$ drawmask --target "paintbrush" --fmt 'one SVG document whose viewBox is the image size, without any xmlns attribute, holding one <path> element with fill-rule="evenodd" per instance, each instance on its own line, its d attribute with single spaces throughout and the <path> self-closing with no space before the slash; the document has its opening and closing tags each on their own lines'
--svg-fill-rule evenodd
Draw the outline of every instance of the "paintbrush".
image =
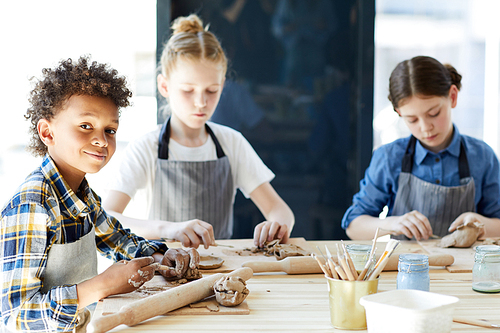
<svg viewBox="0 0 500 333">
<path fill-rule="evenodd" d="M 377 278 L 384 268 L 389 260 L 389 258 L 392 254 L 399 244 L 400 242 L 396 240 L 390 240 L 387 245 L 383 255 L 379 259 L 376 264 L 374 269 L 370 274 L 370 275 L 367 280 L 373 280 Z"/>
<path fill-rule="evenodd" d="M 377 228 L 372 242 L 372 247 L 366 263 L 357 280 L 360 281 L 362 281 L 367 274 L 369 268 L 373 260 L 372 259 L 373 256 L 375 252 L 377 239 L 378 238 L 379 228 Z"/>
</svg>

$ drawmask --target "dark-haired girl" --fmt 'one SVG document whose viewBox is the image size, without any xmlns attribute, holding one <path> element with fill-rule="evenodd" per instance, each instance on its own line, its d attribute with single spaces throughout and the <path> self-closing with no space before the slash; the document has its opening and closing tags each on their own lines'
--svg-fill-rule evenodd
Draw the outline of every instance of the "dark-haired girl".
<svg viewBox="0 0 500 333">
<path fill-rule="evenodd" d="M 351 239 L 371 239 L 377 228 L 381 228 L 379 235 L 388 233 L 418 239 L 427 239 L 432 235 L 443 236 L 465 223 L 478 221 L 484 225 L 482 232 L 483 237 L 500 236 L 500 173 L 499 162 L 493 150 L 483 141 L 461 134 L 452 121 L 451 112 L 457 104 L 458 93 L 461 87 L 461 76 L 452 65 L 444 65 L 432 57 L 419 56 L 399 63 L 390 76 L 389 97 L 394 109 L 407 125 L 412 135 L 383 146 L 375 151 L 364 178 L 360 183 L 360 191 L 354 196 L 352 205 L 343 216 L 342 225 Z M 389 207 L 387 218 L 378 218 L 385 206 Z"/>
</svg>

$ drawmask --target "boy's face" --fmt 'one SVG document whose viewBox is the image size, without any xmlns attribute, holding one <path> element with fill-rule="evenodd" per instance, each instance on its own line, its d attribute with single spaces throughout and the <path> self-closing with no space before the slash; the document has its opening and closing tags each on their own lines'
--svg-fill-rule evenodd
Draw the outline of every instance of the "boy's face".
<svg viewBox="0 0 500 333">
<path fill-rule="evenodd" d="M 66 101 L 53 119 L 49 121 L 42 119 L 39 123 L 38 129 L 41 138 L 48 147 L 48 151 L 63 176 L 74 191 L 78 188 L 86 173 L 95 173 L 106 165 L 116 150 L 116 141 L 115 134 L 118 128 L 119 122 L 118 108 L 110 98 L 84 95 L 73 95 Z M 47 123 L 41 125 L 41 121 Z"/>
</svg>

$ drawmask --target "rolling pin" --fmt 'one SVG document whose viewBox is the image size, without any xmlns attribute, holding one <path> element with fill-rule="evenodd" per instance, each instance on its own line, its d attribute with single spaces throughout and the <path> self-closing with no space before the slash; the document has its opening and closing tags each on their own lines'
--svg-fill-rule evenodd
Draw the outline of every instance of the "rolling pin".
<svg viewBox="0 0 500 333">
<path fill-rule="evenodd" d="M 242 264 L 242 267 L 247 267 L 252 269 L 254 273 L 265 272 L 284 272 L 288 274 L 310 274 L 323 273 L 316 260 L 310 256 L 298 256 L 294 257 L 288 257 L 282 260 L 274 262 L 275 261 L 249 261 Z M 448 266 L 454 263 L 454 256 L 447 254 L 429 254 L 429 266 Z M 388 262 L 383 271 L 398 271 L 398 266 L 399 254 L 390 257 Z M 336 261 L 336 257 L 332 259 Z"/>
<path fill-rule="evenodd" d="M 91 321 L 87 327 L 87 332 L 94 333 L 106 332 L 122 324 L 129 326 L 136 325 L 143 321 L 166 313 L 203 299 L 214 294 L 213 287 L 214 283 L 222 277 L 227 276 L 236 276 L 240 277 L 246 281 L 252 277 L 253 273 L 250 268 L 241 268 L 227 274 L 218 273 L 179 286 L 140 300 L 124 306 L 116 313 L 100 317 L 93 321 Z"/>
</svg>

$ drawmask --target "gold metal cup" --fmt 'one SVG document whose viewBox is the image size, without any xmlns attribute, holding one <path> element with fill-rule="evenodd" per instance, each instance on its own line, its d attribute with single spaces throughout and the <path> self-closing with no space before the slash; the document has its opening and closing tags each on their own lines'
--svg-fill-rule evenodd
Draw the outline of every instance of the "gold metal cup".
<svg viewBox="0 0 500 333">
<path fill-rule="evenodd" d="M 333 279 L 326 276 L 328 283 L 329 295 L 330 315 L 331 323 L 334 328 L 343 329 L 349 329 L 353 330 L 358 329 L 367 329 L 365 310 L 363 306 L 359 304 L 360 297 L 367 295 L 377 293 L 378 287 L 378 279 L 367 281 L 348 281 Z"/>
</svg>

